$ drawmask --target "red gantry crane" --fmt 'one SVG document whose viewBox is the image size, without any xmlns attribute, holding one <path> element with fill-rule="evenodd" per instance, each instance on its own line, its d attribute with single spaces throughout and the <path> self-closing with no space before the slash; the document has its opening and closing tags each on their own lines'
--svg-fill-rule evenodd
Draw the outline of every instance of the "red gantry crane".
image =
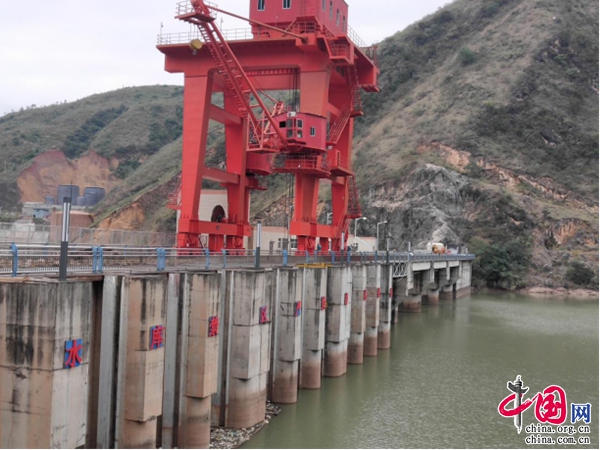
<svg viewBox="0 0 600 450">
<path fill-rule="evenodd" d="M 197 32 L 159 36 L 158 49 L 165 54 L 167 72 L 184 73 L 183 138 L 181 185 L 175 208 L 180 209 L 177 246 L 181 248 L 198 248 L 202 246 L 200 235 L 207 235 L 209 251 L 244 250 L 243 238 L 252 234 L 249 218 L 250 191 L 263 188 L 258 179 L 276 172 L 294 174 L 294 208 L 289 233 L 297 237 L 299 251 L 314 252 L 319 242 L 323 251 L 331 250 L 338 251 L 345 246 L 342 236 L 347 234 L 349 220 L 361 216 L 351 159 L 353 118 L 363 114 L 359 91 L 378 92 L 377 77 L 376 48 L 364 45 L 348 26 L 348 7 L 344 0 L 250 0 L 250 30 L 229 34 L 220 30 L 215 20 L 218 12 L 241 18 L 202 0 L 178 2 L 176 18 L 197 26 Z M 227 189 L 228 208 L 216 207 L 210 221 L 200 221 L 198 216 L 203 179 L 219 182 Z M 209 119 L 223 124 L 225 131 L 225 170 L 205 166 Z M 331 180 L 332 225 L 318 224 L 317 219 L 318 191 L 321 180 Z M 295 91 L 299 101 L 287 106 L 266 93 L 281 90 Z M 223 92 L 223 107 L 213 104 L 213 93 Z"/>
</svg>

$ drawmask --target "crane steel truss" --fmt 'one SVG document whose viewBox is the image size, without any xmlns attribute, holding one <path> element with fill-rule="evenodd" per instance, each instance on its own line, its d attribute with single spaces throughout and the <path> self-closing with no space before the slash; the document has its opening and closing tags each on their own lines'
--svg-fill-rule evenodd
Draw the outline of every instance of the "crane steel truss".
<svg viewBox="0 0 600 450">
<path fill-rule="evenodd" d="M 297 17 L 284 30 L 251 20 L 253 39 L 227 41 L 215 23 L 216 11 L 222 11 L 202 0 L 192 0 L 178 3 L 176 18 L 196 25 L 203 40 L 182 44 L 159 45 L 158 49 L 165 54 L 165 67 L 168 72 L 184 73 L 183 151 L 181 181 L 176 208 L 181 211 L 178 223 L 178 248 L 196 248 L 202 246 L 200 235 L 208 235 L 208 247 L 213 252 L 225 248 L 235 252 L 244 248 L 243 238 L 252 234 L 249 218 L 250 190 L 263 189 L 258 177 L 277 172 L 293 173 L 295 178 L 294 214 L 290 224 L 290 235 L 297 235 L 299 251 L 315 252 L 318 240 L 324 251 L 343 248 L 342 236 L 348 236 L 348 220 L 361 216 L 351 159 L 353 118 L 362 114 L 360 89 L 377 93 L 378 68 L 374 60 L 375 48 L 358 48 L 346 33 L 335 35 L 303 6 Z M 224 214 L 213 213 L 212 221 L 200 221 L 198 213 L 203 179 L 220 182 L 227 189 L 228 209 Z M 226 170 L 204 166 L 209 119 L 223 124 L 225 129 Z M 318 224 L 317 219 L 318 190 L 321 180 L 331 181 L 333 219 L 331 225 Z M 263 94 L 267 91 L 299 89 L 299 104 L 294 112 L 282 102 Z M 212 104 L 213 92 L 223 92 L 224 107 Z M 274 104 L 270 109 L 264 102 L 267 98 Z"/>
</svg>

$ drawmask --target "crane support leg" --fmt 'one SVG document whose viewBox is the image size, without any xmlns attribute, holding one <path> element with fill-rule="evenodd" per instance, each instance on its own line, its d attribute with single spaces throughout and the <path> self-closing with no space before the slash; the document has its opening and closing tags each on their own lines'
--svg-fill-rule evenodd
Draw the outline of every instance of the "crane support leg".
<svg viewBox="0 0 600 450">
<path fill-rule="evenodd" d="M 178 225 L 177 245 L 181 248 L 191 247 L 196 248 L 200 246 L 199 239 L 196 229 L 199 218 L 198 214 L 202 182 L 204 172 L 206 148 L 213 81 L 212 76 L 185 76 L 184 101 L 182 155 L 182 165 L 181 188 L 182 192 L 181 213 Z"/>
<path fill-rule="evenodd" d="M 318 200 L 319 182 L 319 178 L 314 176 L 300 173 L 295 173 L 294 220 L 290 226 L 290 235 L 297 235 L 298 247 L 298 251 L 302 252 L 307 251 L 313 253 L 316 249 L 317 227 L 316 209 Z"/>
<path fill-rule="evenodd" d="M 246 172 L 248 121 L 245 119 L 238 124 L 227 124 L 225 127 L 226 163 L 228 172 L 239 175 L 239 183 L 227 183 L 228 201 L 228 222 L 238 225 L 238 232 L 234 235 L 229 235 L 227 239 L 226 248 L 234 250 L 244 250 L 244 244 L 243 239 L 245 235 L 250 235 L 249 216 L 249 208 L 250 190 L 247 185 L 246 180 L 247 177 Z M 225 95 L 224 100 L 226 111 L 233 114 L 239 114 L 235 99 L 230 95 Z"/>
<path fill-rule="evenodd" d="M 339 177 L 334 181 L 332 181 L 332 224 L 336 227 L 332 237 L 332 251 L 339 251 L 345 247 L 345 242 L 342 242 L 341 237 L 343 232 L 346 240 L 348 239 L 348 222 L 349 220 L 346 214 L 348 203 L 348 197 L 347 178 Z"/>
</svg>

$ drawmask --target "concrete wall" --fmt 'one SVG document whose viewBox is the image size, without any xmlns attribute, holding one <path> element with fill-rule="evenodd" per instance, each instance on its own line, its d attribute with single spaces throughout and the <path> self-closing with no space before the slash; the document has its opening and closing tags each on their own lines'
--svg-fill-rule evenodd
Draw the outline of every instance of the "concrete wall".
<svg viewBox="0 0 600 450">
<path fill-rule="evenodd" d="M 23 280 L 19 283 L 0 282 L 0 445 L 4 448 L 74 448 L 84 445 L 88 426 L 88 387 L 90 375 L 90 353 L 93 343 L 92 307 L 94 300 L 94 290 L 91 282 L 78 282 L 59 283 L 51 281 L 35 282 Z M 73 352 L 65 350 L 74 341 Z"/>
</svg>

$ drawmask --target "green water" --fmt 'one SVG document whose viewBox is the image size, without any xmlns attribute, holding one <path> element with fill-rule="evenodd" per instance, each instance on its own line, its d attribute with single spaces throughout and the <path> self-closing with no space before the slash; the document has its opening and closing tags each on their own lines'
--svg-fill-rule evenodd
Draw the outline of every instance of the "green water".
<svg viewBox="0 0 600 450">
<path fill-rule="evenodd" d="M 322 389 L 313 391 L 300 390 L 297 404 L 283 406 L 281 413 L 243 448 L 522 448 L 529 433 L 518 434 L 511 418 L 501 417 L 497 411 L 498 403 L 509 394 L 506 384 L 520 374 L 529 390 L 527 398 L 555 383 L 566 391 L 569 412 L 565 424 L 570 424 L 570 403 L 592 403 L 590 445 L 578 447 L 598 448 L 598 421 L 600 406 L 598 402 L 599 364 L 598 300 L 539 299 L 515 295 L 479 294 L 466 299 L 444 302 L 438 307 L 424 307 L 421 314 L 401 315 L 399 323 L 392 328 L 392 348 L 375 358 L 366 358 L 363 366 L 349 366 L 346 376 L 335 379 L 324 379 Z M 523 414 L 523 424 L 536 423 L 533 406 Z M 571 445 L 532 446 L 550 448 L 575 447 Z M 557 432 L 553 438 L 564 435 Z"/>
</svg>

